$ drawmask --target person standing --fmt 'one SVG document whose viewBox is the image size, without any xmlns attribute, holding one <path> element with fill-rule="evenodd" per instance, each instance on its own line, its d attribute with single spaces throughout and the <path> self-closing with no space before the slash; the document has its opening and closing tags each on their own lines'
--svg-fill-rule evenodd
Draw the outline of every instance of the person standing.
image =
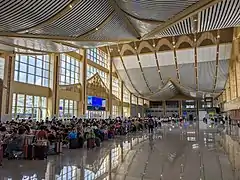
<svg viewBox="0 0 240 180">
<path fill-rule="evenodd" d="M 153 133 L 154 125 L 154 121 L 152 117 L 151 116 L 148 120 L 148 125 L 149 133 Z"/>
</svg>

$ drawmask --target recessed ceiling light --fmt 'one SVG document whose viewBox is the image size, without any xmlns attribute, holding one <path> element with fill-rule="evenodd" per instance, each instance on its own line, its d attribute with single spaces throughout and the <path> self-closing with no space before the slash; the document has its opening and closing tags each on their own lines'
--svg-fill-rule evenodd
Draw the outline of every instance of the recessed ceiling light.
<svg viewBox="0 0 240 180">
<path fill-rule="evenodd" d="M 99 28 L 94 29 L 97 31 L 98 29 Z"/>
<path fill-rule="evenodd" d="M 70 3 L 69 7 L 72 9 L 72 5 Z"/>
</svg>

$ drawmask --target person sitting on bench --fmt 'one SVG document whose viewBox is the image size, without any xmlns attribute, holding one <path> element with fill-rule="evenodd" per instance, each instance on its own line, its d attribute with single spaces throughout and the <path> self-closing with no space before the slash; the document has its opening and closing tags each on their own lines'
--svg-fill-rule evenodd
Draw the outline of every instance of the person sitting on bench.
<svg viewBox="0 0 240 180">
<path fill-rule="evenodd" d="M 25 136 L 25 131 L 26 131 L 24 127 L 21 127 L 18 129 L 18 133 L 15 132 L 17 132 L 15 129 L 11 137 L 11 139 L 8 145 L 7 146 L 6 153 L 7 151 L 8 157 L 9 159 L 14 158 L 14 156 L 13 152 L 16 151 L 23 151 L 24 142 Z"/>
</svg>

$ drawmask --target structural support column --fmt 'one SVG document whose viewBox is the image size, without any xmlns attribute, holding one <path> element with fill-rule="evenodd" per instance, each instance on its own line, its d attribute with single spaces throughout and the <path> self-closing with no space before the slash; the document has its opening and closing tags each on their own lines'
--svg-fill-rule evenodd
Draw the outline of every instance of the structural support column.
<svg viewBox="0 0 240 180">
<path fill-rule="evenodd" d="M 138 97 L 136 97 L 137 101 L 136 105 L 137 103 L 136 108 L 136 114 L 137 112 L 136 116 L 138 117 L 139 109 L 139 101 Z"/>
<path fill-rule="evenodd" d="M 123 90 L 123 86 L 124 84 L 122 80 L 121 83 L 121 116 L 123 117 L 124 116 L 123 109 L 123 92 L 124 94 Z"/>
<path fill-rule="evenodd" d="M 0 123 L 2 120 L 2 104 L 3 90 L 3 81 L 4 80 L 0 79 Z"/>
<path fill-rule="evenodd" d="M 183 116 L 182 115 L 182 100 L 180 100 L 178 101 L 179 105 L 179 117 Z"/>
<path fill-rule="evenodd" d="M 87 108 L 87 102 L 86 104 L 87 100 L 87 64 L 86 49 L 84 49 L 83 52 L 83 67 L 82 82 L 82 96 L 81 101 L 82 101 L 81 105 L 82 103 L 82 108 L 81 115 L 85 115 Z"/>
<path fill-rule="evenodd" d="M 3 79 L 2 102 L 2 115 L 9 115 L 11 114 L 12 100 L 12 83 L 14 80 L 14 56 L 9 54 L 6 54 L 4 57 L 4 75 Z"/>
<path fill-rule="evenodd" d="M 50 86 L 52 93 L 50 97 L 49 95 L 48 102 L 48 111 L 47 116 L 51 117 L 52 116 L 58 116 L 59 110 L 59 104 L 58 100 L 59 90 L 59 76 L 60 58 L 60 54 L 58 53 L 56 54 L 51 54 L 52 71 L 51 76 L 52 81 L 50 82 Z"/>
<path fill-rule="evenodd" d="M 130 93 L 130 100 L 129 104 L 130 108 L 130 117 L 132 117 L 132 93 Z"/>
<path fill-rule="evenodd" d="M 162 101 L 163 110 L 163 114 L 165 117 L 166 113 L 166 101 Z"/>
<path fill-rule="evenodd" d="M 111 119 L 112 117 L 112 71 L 113 66 L 112 62 L 113 64 L 112 59 L 110 56 L 110 60 L 109 75 L 109 115 Z"/>
</svg>

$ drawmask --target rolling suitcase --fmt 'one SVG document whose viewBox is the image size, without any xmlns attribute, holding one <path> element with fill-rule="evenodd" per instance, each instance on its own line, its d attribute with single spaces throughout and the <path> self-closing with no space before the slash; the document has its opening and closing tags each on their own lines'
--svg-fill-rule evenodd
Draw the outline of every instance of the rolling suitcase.
<svg viewBox="0 0 240 180">
<path fill-rule="evenodd" d="M 69 142 L 69 149 L 77 149 L 79 147 L 78 140 L 79 139 L 70 139 Z"/>
<path fill-rule="evenodd" d="M 32 145 L 24 145 L 24 158 L 28 160 L 32 160 L 34 157 L 34 146 Z"/>
<path fill-rule="evenodd" d="M 78 139 L 78 142 L 79 148 L 83 148 L 84 142 L 84 138 L 80 136 Z"/>
<path fill-rule="evenodd" d="M 99 138 L 95 138 L 95 143 L 97 147 L 100 147 L 101 141 L 101 139 Z"/>
<path fill-rule="evenodd" d="M 45 160 L 43 159 L 47 158 L 47 154 L 46 156 L 47 152 L 46 153 L 47 149 L 47 146 L 37 145 L 34 147 L 34 151 L 35 159 L 41 160 Z"/>
<path fill-rule="evenodd" d="M 63 153 L 62 152 L 62 142 L 58 141 L 60 142 L 55 142 L 54 150 L 56 153 L 57 154 Z"/>
</svg>

